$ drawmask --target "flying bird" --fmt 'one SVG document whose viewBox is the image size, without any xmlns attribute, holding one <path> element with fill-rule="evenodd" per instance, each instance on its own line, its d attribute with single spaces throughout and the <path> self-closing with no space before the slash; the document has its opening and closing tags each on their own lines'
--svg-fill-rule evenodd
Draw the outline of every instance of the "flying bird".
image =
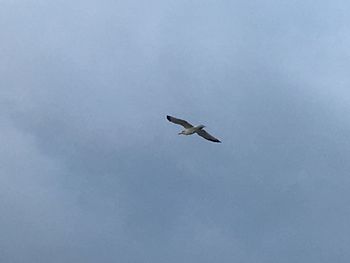
<svg viewBox="0 0 350 263">
<path fill-rule="evenodd" d="M 205 126 L 203 125 L 194 126 L 187 122 L 187 121 L 180 119 L 167 115 L 167 120 L 173 123 L 180 125 L 184 127 L 184 130 L 177 134 L 182 135 L 191 135 L 195 133 L 196 133 L 200 136 L 210 141 L 214 142 L 221 143 L 221 141 L 214 137 L 204 130 Z"/>
</svg>

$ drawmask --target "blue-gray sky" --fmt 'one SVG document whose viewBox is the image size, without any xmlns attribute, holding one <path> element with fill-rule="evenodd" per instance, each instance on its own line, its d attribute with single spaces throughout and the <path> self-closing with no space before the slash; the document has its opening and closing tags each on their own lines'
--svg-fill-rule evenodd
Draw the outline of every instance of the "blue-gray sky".
<svg viewBox="0 0 350 263">
<path fill-rule="evenodd" d="M 243 262 L 311 262 L 350 262 L 350 224 L 350 73 L 350 4 L 346 0 L 238 1 L 158 1 L 96 1 L 0 0 L 0 144 L 0 261 L 13 263 L 62 262 Z M 224 143 L 218 144 L 210 143 L 197 136 L 177 136 L 180 128 L 165 121 L 166 114 L 182 117 L 196 124 L 203 124 Z"/>
</svg>

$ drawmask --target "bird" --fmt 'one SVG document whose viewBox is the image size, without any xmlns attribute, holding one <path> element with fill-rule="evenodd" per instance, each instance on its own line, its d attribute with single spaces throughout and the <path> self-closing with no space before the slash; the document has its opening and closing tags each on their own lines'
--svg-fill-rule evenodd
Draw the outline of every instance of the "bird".
<svg viewBox="0 0 350 263">
<path fill-rule="evenodd" d="M 205 126 L 203 125 L 194 126 L 187 122 L 187 121 L 180 119 L 167 115 L 166 117 L 168 121 L 180 125 L 184 127 L 184 130 L 177 134 L 182 135 L 191 135 L 195 133 L 204 138 L 207 140 L 218 143 L 221 143 L 221 141 L 214 137 L 204 130 Z"/>
</svg>

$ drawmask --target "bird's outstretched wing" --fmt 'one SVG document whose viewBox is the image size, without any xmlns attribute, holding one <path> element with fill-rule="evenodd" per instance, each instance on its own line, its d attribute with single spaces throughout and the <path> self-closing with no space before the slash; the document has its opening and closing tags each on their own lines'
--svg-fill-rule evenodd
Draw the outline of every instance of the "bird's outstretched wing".
<svg viewBox="0 0 350 263">
<path fill-rule="evenodd" d="M 197 134 L 202 137 L 210 141 L 214 142 L 221 143 L 221 141 L 211 135 L 203 129 L 202 129 L 198 131 L 197 130 Z"/>
<path fill-rule="evenodd" d="M 188 128 L 192 128 L 194 126 L 192 125 L 186 121 L 181 119 L 180 119 L 167 115 L 167 120 L 173 123 L 178 124 L 182 126 L 186 129 Z"/>
</svg>

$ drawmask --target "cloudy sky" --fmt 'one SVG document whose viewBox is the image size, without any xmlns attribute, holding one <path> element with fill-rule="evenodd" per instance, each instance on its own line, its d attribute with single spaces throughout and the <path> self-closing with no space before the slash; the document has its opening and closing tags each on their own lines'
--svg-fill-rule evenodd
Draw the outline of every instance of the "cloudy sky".
<svg viewBox="0 0 350 263">
<path fill-rule="evenodd" d="M 13 263 L 140 262 L 242 262 L 283 262 L 350 262 L 350 141 L 350 4 L 345 0 L 246 1 L 202 0 L 100 1 L 0 0 L 0 262 Z M 222 140 L 223 144 L 214 144 L 196 136 L 178 136 L 181 127 L 168 123 L 164 117 L 168 114 L 184 118 L 193 123 L 206 125 L 209 131 Z"/>
</svg>

